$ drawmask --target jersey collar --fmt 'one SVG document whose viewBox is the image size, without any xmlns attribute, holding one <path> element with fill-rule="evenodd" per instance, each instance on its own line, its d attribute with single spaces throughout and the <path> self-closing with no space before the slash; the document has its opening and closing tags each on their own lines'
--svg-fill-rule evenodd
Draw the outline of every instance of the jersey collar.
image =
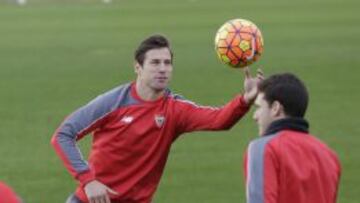
<svg viewBox="0 0 360 203">
<path fill-rule="evenodd" d="M 161 101 L 166 97 L 167 97 L 170 92 L 170 90 L 168 89 L 166 89 L 164 95 L 157 99 L 152 101 L 148 101 L 141 98 L 138 94 L 136 90 L 136 86 L 135 84 L 137 83 L 133 82 L 131 84 L 131 90 L 130 88 L 131 94 L 131 96 L 137 100 L 143 103 L 157 103 Z"/>
<path fill-rule="evenodd" d="M 309 125 L 307 121 L 305 119 L 301 118 L 286 118 L 278 120 L 277 120 L 271 123 L 267 129 L 265 135 L 265 136 L 268 135 L 274 134 L 282 130 L 292 130 L 307 133 L 309 132 Z"/>
</svg>

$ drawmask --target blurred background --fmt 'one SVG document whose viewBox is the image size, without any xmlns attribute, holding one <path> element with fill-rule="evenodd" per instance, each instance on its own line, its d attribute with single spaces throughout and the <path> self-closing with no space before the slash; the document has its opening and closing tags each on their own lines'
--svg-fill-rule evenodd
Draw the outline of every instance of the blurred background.
<svg viewBox="0 0 360 203">
<path fill-rule="evenodd" d="M 0 0 L 0 124 L 1 128 L 0 156 L 0 179 L 8 184 L 28 203 L 61 203 L 74 191 L 76 183 L 68 173 L 50 145 L 50 139 L 56 128 L 67 115 L 99 94 L 120 84 L 133 80 L 135 76 L 133 69 L 133 52 L 142 39 L 153 33 L 162 33 L 170 37 L 175 54 L 174 77 L 171 86 L 172 90 L 200 104 L 207 105 L 223 105 L 242 90 L 243 76 L 242 70 L 230 69 L 219 62 L 212 46 L 216 31 L 225 21 L 235 18 L 244 18 L 255 22 L 261 30 L 264 37 L 265 51 L 259 62 L 251 66 L 253 73 L 261 66 L 266 75 L 287 71 L 299 75 L 307 85 L 310 93 L 310 106 L 306 117 L 311 122 L 310 131 L 336 150 L 342 162 L 343 170 L 338 202 L 355 203 L 360 202 L 359 186 L 360 150 L 359 94 L 360 54 L 360 2 L 356 0 L 274 0 L 270 1 L 262 0 L 245 1 L 237 0 L 80 0 Z M 232 129 L 226 132 L 191 133 L 183 136 L 173 145 L 165 171 L 154 201 L 158 203 L 222 203 L 245 202 L 245 194 L 242 165 L 244 152 L 249 141 L 257 137 L 257 128 L 251 112 Z M 81 140 L 81 147 L 85 154 L 89 151 L 91 135 Z"/>
</svg>

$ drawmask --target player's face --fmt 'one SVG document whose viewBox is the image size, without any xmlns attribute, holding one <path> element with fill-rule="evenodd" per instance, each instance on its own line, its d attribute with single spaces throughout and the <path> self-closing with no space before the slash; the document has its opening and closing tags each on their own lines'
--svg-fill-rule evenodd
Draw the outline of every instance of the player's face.
<svg viewBox="0 0 360 203">
<path fill-rule="evenodd" d="M 269 126 L 274 120 L 273 113 L 272 115 L 272 110 L 270 106 L 264 98 L 264 94 L 263 93 L 259 93 L 256 99 L 254 104 L 255 108 L 255 112 L 254 113 L 253 118 L 256 122 L 258 125 L 259 130 L 259 134 L 260 136 L 264 135 L 265 132 Z"/>
<path fill-rule="evenodd" d="M 144 61 L 142 66 L 139 64 L 136 65 L 138 66 L 136 69 L 138 75 L 138 79 L 144 84 L 155 91 L 163 91 L 168 85 L 171 79 L 173 67 L 172 63 L 172 59 L 170 51 L 168 48 L 160 48 L 158 49 L 153 49 L 146 52 Z"/>
</svg>

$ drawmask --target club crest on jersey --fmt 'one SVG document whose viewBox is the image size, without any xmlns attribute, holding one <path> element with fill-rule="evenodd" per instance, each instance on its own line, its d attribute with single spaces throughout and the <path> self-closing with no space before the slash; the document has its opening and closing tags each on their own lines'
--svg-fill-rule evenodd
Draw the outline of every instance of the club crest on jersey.
<svg viewBox="0 0 360 203">
<path fill-rule="evenodd" d="M 155 115 L 155 119 L 154 117 L 156 125 L 160 128 L 162 127 L 165 121 L 165 117 L 161 115 Z"/>
<path fill-rule="evenodd" d="M 133 121 L 134 117 L 130 116 L 125 116 L 120 120 L 123 122 L 127 124 L 131 123 Z"/>
</svg>

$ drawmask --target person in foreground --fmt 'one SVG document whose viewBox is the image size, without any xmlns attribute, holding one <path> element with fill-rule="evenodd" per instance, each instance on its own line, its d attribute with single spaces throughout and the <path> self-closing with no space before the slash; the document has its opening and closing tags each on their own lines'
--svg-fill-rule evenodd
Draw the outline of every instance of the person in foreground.
<svg viewBox="0 0 360 203">
<path fill-rule="evenodd" d="M 182 133 L 201 130 L 226 130 L 232 127 L 239 119 L 245 115 L 257 94 L 257 86 L 263 77 L 261 72 L 254 78 L 250 76 L 249 69 L 245 68 L 244 94 L 237 96 L 224 106 L 219 108 L 200 106 L 173 93 L 167 88 L 172 76 L 173 64 L 173 54 L 168 41 L 164 36 L 154 35 L 144 40 L 135 52 L 135 71 L 137 76 L 136 81 L 121 85 L 99 96 L 67 117 L 53 135 L 52 144 L 70 173 L 79 183 L 76 192 L 68 198 L 67 203 L 108 203 L 112 202 L 131 203 L 150 203 L 158 185 L 163 172 L 171 145 Z M 89 157 L 89 164 L 84 160 L 76 142 L 89 133 L 93 133 L 92 147 Z"/>
<path fill-rule="evenodd" d="M 0 181 L 0 203 L 21 203 L 22 201 L 13 190 L 13 189 L 4 183 Z"/>
<path fill-rule="evenodd" d="M 320 140 L 309 134 L 309 124 L 304 118 L 305 113 L 308 105 L 308 94 L 303 82 L 298 79 L 295 75 L 288 73 L 274 75 L 260 82 L 258 95 L 255 101 L 255 111 L 253 117 L 259 128 L 260 138 L 255 139 L 249 144 L 245 158 L 245 171 L 246 181 L 247 203 L 332 203 L 336 202 L 338 188 L 341 171 L 340 163 L 335 152 Z"/>
</svg>

